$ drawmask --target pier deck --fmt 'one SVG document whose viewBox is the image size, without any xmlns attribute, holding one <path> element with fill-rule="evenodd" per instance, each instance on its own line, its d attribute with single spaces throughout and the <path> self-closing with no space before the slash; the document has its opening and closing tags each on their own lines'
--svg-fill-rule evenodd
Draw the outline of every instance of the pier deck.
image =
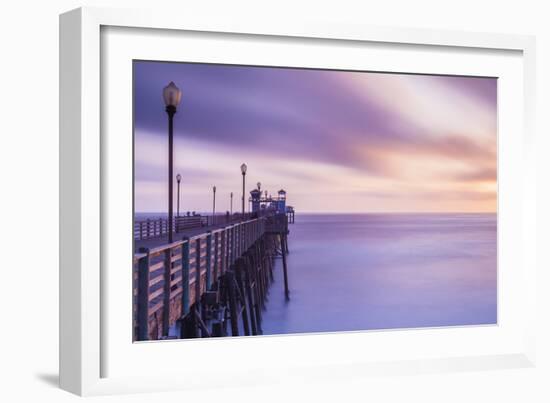
<svg viewBox="0 0 550 403">
<path fill-rule="evenodd" d="M 285 276 L 285 292 L 288 298 L 287 268 L 286 264 L 288 224 L 287 214 L 272 214 L 253 218 L 249 215 L 246 220 L 186 229 L 174 235 L 175 242 L 167 243 L 166 233 L 147 239 L 135 240 L 136 250 L 134 257 L 134 340 L 225 336 L 230 334 L 227 328 L 229 322 L 232 335 L 261 335 L 261 314 L 272 278 L 273 260 L 276 256 L 282 256 Z"/>
</svg>

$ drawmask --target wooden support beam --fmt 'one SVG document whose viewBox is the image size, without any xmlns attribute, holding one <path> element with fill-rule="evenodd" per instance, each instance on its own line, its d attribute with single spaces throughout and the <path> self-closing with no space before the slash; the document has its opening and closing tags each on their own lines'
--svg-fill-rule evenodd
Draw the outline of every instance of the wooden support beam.
<svg viewBox="0 0 550 403">
<path fill-rule="evenodd" d="M 180 338 L 197 338 L 198 336 L 196 323 L 195 316 L 195 311 L 193 308 L 181 321 Z"/>
<path fill-rule="evenodd" d="M 230 317 L 232 332 L 232 336 L 239 336 L 237 305 L 236 295 L 235 288 L 235 275 L 233 270 L 227 270 L 226 277 L 228 294 L 230 313 Z"/>
<path fill-rule="evenodd" d="M 138 265 L 138 294 L 137 301 L 138 305 L 137 314 L 137 326 L 138 324 L 137 340 L 141 341 L 145 340 L 149 340 L 149 260 L 150 260 L 148 248 L 140 248 L 139 253 L 146 253 L 146 256 L 140 259 Z"/>
<path fill-rule="evenodd" d="M 251 277 L 252 291 L 253 296 L 254 300 L 254 308 L 256 323 L 257 330 L 258 334 L 262 334 L 261 323 L 262 319 L 260 303 L 261 297 L 260 298 L 259 286 L 257 276 L 257 272 L 252 263 L 250 254 L 246 254 L 246 260 L 249 272 Z"/>
<path fill-rule="evenodd" d="M 257 242 L 251 249 L 251 258 L 254 270 L 255 270 L 258 285 L 259 299 L 260 308 L 264 310 L 266 291 L 264 281 L 259 262 L 259 254 L 257 246 Z"/>
<path fill-rule="evenodd" d="M 273 266 L 272 258 L 270 248 L 269 249 L 268 235 L 266 235 L 262 237 L 262 242 L 264 246 L 264 258 L 267 265 L 268 270 L 271 283 L 274 281 Z"/>
<path fill-rule="evenodd" d="M 212 235 L 211 231 L 207 231 L 206 244 L 206 291 L 209 291 L 211 287 L 212 283 L 212 265 L 213 267 L 212 260 Z"/>
<path fill-rule="evenodd" d="M 255 312 L 255 306 L 253 289 L 253 285 L 250 272 L 250 269 L 245 258 L 241 262 L 244 273 L 244 287 L 246 291 L 248 304 L 248 310 L 250 314 L 251 329 L 253 335 L 258 335 L 257 318 Z"/>
<path fill-rule="evenodd" d="M 244 335 L 250 335 L 249 312 L 246 299 L 245 286 L 243 278 L 243 262 L 240 258 L 235 265 L 235 273 L 239 290 L 240 303 L 242 308 L 242 318 L 244 333 Z"/>
<path fill-rule="evenodd" d="M 218 281 L 218 279 L 220 275 L 219 270 L 220 272 L 219 263 L 219 250 L 220 232 L 216 232 L 214 235 L 214 253 L 213 260 L 214 258 L 213 269 L 213 275 L 214 281 Z"/>
<path fill-rule="evenodd" d="M 164 251 L 164 256 L 163 289 L 163 295 L 162 336 L 167 337 L 169 332 L 170 320 L 170 294 L 171 284 L 172 254 L 172 250 L 173 249 L 169 248 Z"/>
<path fill-rule="evenodd" d="M 201 315 L 202 311 L 201 302 L 200 303 L 201 297 L 201 239 L 197 238 L 195 242 L 195 308 Z M 195 323 L 196 325 L 196 318 Z"/>
<path fill-rule="evenodd" d="M 235 253 L 236 249 L 235 242 L 236 239 L 235 234 L 235 226 L 232 226 L 230 230 L 231 239 L 230 242 L 230 251 L 229 268 L 234 263 L 235 257 Z"/>
<path fill-rule="evenodd" d="M 181 296 L 182 310 L 182 317 L 190 312 L 190 307 L 189 272 L 189 240 L 185 238 L 185 241 L 182 245 L 181 279 L 182 292 Z"/>
<path fill-rule="evenodd" d="M 201 336 L 204 337 L 211 337 L 210 331 L 204 321 L 202 320 L 200 312 L 199 313 L 196 309 L 194 312 L 194 313 L 197 323 L 201 330 Z"/>
<path fill-rule="evenodd" d="M 282 253 L 283 266 L 284 282 L 285 296 L 288 301 L 289 297 L 288 276 L 287 270 L 286 253 Z M 281 243 L 283 243 L 283 238 L 287 236 L 283 234 L 280 234 L 279 236 L 281 240 Z"/>
</svg>

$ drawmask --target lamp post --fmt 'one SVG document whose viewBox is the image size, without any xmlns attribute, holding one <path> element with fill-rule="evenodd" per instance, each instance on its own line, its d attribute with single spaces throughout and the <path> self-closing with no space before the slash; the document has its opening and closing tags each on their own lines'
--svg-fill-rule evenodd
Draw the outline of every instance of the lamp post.
<svg viewBox="0 0 550 403">
<path fill-rule="evenodd" d="M 166 107 L 166 112 L 168 116 L 168 193 L 168 239 L 169 243 L 173 243 L 173 118 L 176 112 L 178 104 L 180 103 L 182 93 L 176 85 L 171 81 L 163 90 L 163 97 Z"/>
<path fill-rule="evenodd" d="M 177 211 L 176 216 L 179 217 L 180 215 L 180 188 L 181 176 L 179 173 L 176 175 L 177 183 Z"/>
<path fill-rule="evenodd" d="M 259 201 L 261 198 L 261 182 L 257 182 L 257 189 L 259 193 Z M 259 206 L 261 206 L 261 202 L 259 202 Z M 261 212 L 261 208 L 260 207 L 259 212 Z"/>
<path fill-rule="evenodd" d="M 216 186 L 213 186 L 213 209 L 212 220 L 212 224 L 214 224 L 215 217 L 216 201 Z"/>
<path fill-rule="evenodd" d="M 244 220 L 245 208 L 245 178 L 247 169 L 247 165 L 244 163 L 243 163 L 240 168 L 241 168 L 242 178 L 242 217 Z"/>
<path fill-rule="evenodd" d="M 233 192 L 231 192 L 230 195 L 230 214 L 232 217 L 233 213 Z"/>
</svg>

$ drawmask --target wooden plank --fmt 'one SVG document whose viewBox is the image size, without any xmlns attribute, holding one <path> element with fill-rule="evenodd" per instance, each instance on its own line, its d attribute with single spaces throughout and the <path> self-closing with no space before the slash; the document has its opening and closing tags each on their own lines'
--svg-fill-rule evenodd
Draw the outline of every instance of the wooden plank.
<svg viewBox="0 0 550 403">
<path fill-rule="evenodd" d="M 163 307 L 163 301 L 159 301 L 159 302 L 152 306 L 149 310 L 150 316 L 154 315 L 157 311 Z"/>
<path fill-rule="evenodd" d="M 157 284 L 163 280 L 163 276 L 161 275 L 159 275 L 153 278 L 149 281 L 149 287 L 151 287 Z"/>
<path fill-rule="evenodd" d="M 172 249 L 178 247 L 180 247 L 184 242 L 183 240 L 179 240 L 171 243 L 155 247 L 150 249 L 150 255 L 153 256 L 158 256 L 163 253 L 167 249 Z"/>
<path fill-rule="evenodd" d="M 137 264 L 139 260 L 147 256 L 147 254 L 143 253 L 138 253 L 134 254 L 134 259 L 133 257 L 134 264 Z"/>
<path fill-rule="evenodd" d="M 156 290 L 150 293 L 149 297 L 149 301 L 153 301 L 156 298 L 164 293 L 164 291 L 163 287 L 161 287 Z"/>
<path fill-rule="evenodd" d="M 149 270 L 150 273 L 153 273 L 165 267 L 165 261 L 161 261 L 154 264 L 150 265 Z"/>
<path fill-rule="evenodd" d="M 181 272 L 181 263 L 177 263 L 179 264 L 176 264 L 172 266 L 171 275 L 173 275 L 179 272 L 180 270 Z"/>
<path fill-rule="evenodd" d="M 178 288 L 172 292 L 171 296 L 173 299 L 179 296 L 179 295 L 183 293 L 183 288 L 179 287 L 181 288 Z"/>
</svg>

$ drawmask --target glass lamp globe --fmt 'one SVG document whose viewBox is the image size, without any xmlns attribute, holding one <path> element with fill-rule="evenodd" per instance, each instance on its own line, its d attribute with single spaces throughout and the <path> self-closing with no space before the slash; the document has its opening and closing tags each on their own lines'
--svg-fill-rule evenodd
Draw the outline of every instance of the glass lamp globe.
<svg viewBox="0 0 550 403">
<path fill-rule="evenodd" d="M 176 86 L 174 82 L 170 82 L 163 90 L 163 96 L 166 107 L 177 107 L 181 100 L 182 93 L 180 89 Z"/>
</svg>

